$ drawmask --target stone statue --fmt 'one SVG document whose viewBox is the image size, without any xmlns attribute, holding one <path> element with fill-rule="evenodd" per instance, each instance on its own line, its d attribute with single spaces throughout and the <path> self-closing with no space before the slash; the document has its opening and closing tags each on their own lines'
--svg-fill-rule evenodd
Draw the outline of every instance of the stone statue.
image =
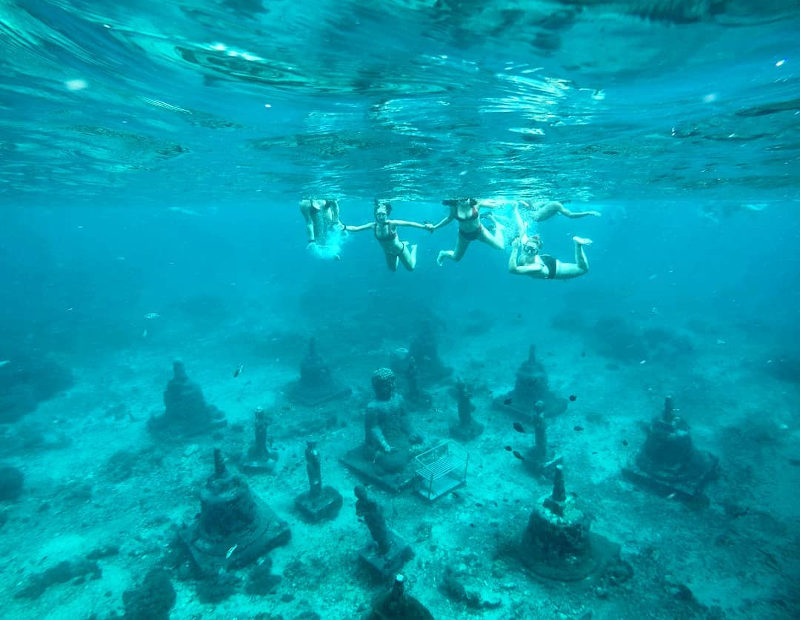
<svg viewBox="0 0 800 620">
<path fill-rule="evenodd" d="M 357 516 L 368 528 L 374 543 L 370 544 L 359 552 L 359 559 L 377 575 L 385 579 L 398 570 L 413 556 L 413 552 L 409 545 L 394 531 L 388 527 L 382 509 L 376 501 L 369 497 L 365 488 L 359 485 L 355 487 L 354 492 L 357 499 L 355 507 Z"/>
<path fill-rule="evenodd" d="M 341 494 L 330 486 L 323 486 L 321 475 L 321 457 L 315 441 L 307 441 L 305 452 L 306 467 L 309 483 L 309 490 L 295 497 L 295 506 L 306 521 L 313 523 L 333 518 L 338 514 L 343 502 Z"/>
<path fill-rule="evenodd" d="M 306 355 L 302 360 L 300 368 L 300 378 L 287 386 L 287 394 L 290 400 L 298 404 L 306 406 L 316 406 L 332 400 L 347 398 L 351 393 L 350 388 L 341 384 L 334 378 L 328 365 L 318 352 L 315 339 L 311 337 Z"/>
<path fill-rule="evenodd" d="M 369 497 L 365 488 L 359 485 L 355 487 L 354 492 L 357 499 L 356 504 L 356 514 L 367 526 L 373 539 L 377 546 L 377 551 L 379 555 L 385 555 L 390 551 L 391 545 L 391 537 L 382 510 L 377 502 Z"/>
<path fill-rule="evenodd" d="M 412 444 L 421 443 L 421 437 L 414 432 L 408 419 L 405 402 L 402 396 L 395 391 L 395 374 L 390 368 L 380 368 L 373 373 L 372 382 L 375 398 L 368 403 L 365 418 L 365 428 L 364 457 L 375 462 L 380 468 L 387 472 L 395 472 L 404 468 L 410 459 L 409 449 Z"/>
<path fill-rule="evenodd" d="M 164 392 L 163 397 L 165 408 L 163 415 L 151 418 L 148 423 L 148 427 L 151 432 L 170 438 L 184 438 L 204 433 L 225 426 L 226 422 L 224 414 L 217 408 L 206 403 L 202 390 L 198 385 L 189 379 L 184 364 L 180 361 L 174 361 L 173 366 L 173 376 Z"/>
<path fill-rule="evenodd" d="M 516 374 L 515 386 L 513 390 L 495 399 L 493 404 L 494 408 L 525 417 L 530 415 L 539 408 L 539 402 L 543 405 L 545 417 L 553 417 L 561 414 L 566 410 L 568 402 L 566 398 L 561 397 L 550 389 L 546 367 L 537 359 L 535 345 L 529 347 L 528 359 L 521 364 Z"/>
<path fill-rule="evenodd" d="M 405 585 L 406 581 L 403 574 L 395 574 L 392 588 L 389 592 L 378 597 L 367 620 L 399 619 L 408 620 L 433 620 L 433 616 L 427 608 L 415 598 L 406 592 Z"/>
<path fill-rule="evenodd" d="M 278 459 L 278 453 L 268 448 L 268 429 L 269 419 L 267 413 L 260 407 L 256 407 L 253 412 L 254 416 L 254 441 L 248 450 L 241 464 L 242 469 L 249 472 L 273 472 Z"/>
<path fill-rule="evenodd" d="M 664 495 L 671 495 L 688 502 L 703 505 L 708 504 L 708 498 L 703 492 L 706 485 L 718 476 L 719 468 L 718 458 L 707 452 L 697 449 L 693 444 L 688 423 L 677 414 L 673 406 L 672 398 L 668 396 L 665 400 L 662 414 L 653 419 L 647 430 L 647 436 L 644 444 L 634 460 L 623 469 L 623 474 L 634 482 Z"/>
<path fill-rule="evenodd" d="M 252 492 L 244 478 L 228 471 L 220 450 L 214 449 L 214 471 L 208 478 L 200 494 L 201 508 L 193 523 L 182 526 L 178 531 L 179 539 L 183 541 L 200 572 L 207 577 L 219 574 L 222 569 L 246 567 L 253 564 L 276 546 L 287 544 L 291 535 L 288 524 L 277 516 L 259 497 Z"/>
<path fill-rule="evenodd" d="M 459 378 L 456 383 L 452 392 L 457 401 L 458 423 L 450 426 L 450 431 L 451 435 L 462 441 L 468 441 L 476 437 L 482 433 L 484 429 L 483 425 L 475 420 L 472 415 L 476 408 L 471 400 L 472 392 L 464 381 Z"/>
<path fill-rule="evenodd" d="M 316 448 L 316 442 L 308 441 L 307 446 L 305 451 L 306 465 L 310 488 L 309 494 L 313 497 L 319 497 L 321 493 L 322 487 L 320 457 L 319 453 Z"/>
</svg>

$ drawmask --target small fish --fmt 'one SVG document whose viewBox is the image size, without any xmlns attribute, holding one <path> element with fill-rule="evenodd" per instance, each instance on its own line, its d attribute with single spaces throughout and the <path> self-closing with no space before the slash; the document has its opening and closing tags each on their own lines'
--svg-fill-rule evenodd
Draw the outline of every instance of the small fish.
<svg viewBox="0 0 800 620">
<path fill-rule="evenodd" d="M 6 366 L 7 365 L 11 363 L 11 361 L 9 360 L 4 360 L 0 361 L 0 367 Z"/>
<path fill-rule="evenodd" d="M 524 460 L 524 458 L 518 451 L 514 450 L 513 453 L 514 456 L 520 460 Z"/>
<path fill-rule="evenodd" d="M 573 429 L 575 431 L 583 431 L 584 429 L 584 427 L 579 425 L 575 425 Z"/>
<path fill-rule="evenodd" d="M 629 444 L 627 440 L 622 440 L 622 445 L 624 446 L 628 446 Z"/>
<path fill-rule="evenodd" d="M 667 500 L 668 499 L 670 500 L 675 498 L 676 494 L 675 491 L 667 496 Z"/>
<path fill-rule="evenodd" d="M 157 107 L 171 111 L 178 112 L 191 115 L 193 113 L 191 111 L 172 104 L 170 104 L 161 100 L 154 99 L 147 97 L 142 97 L 143 101 L 153 106 Z"/>
<path fill-rule="evenodd" d="M 570 395 L 569 396 L 569 400 L 572 402 L 576 401 L 577 397 L 576 395 L 572 394 Z"/>
<path fill-rule="evenodd" d="M 516 431 L 521 433 L 525 433 L 525 429 L 524 428 L 520 422 L 513 422 L 513 427 Z"/>
<path fill-rule="evenodd" d="M 238 544 L 234 544 L 231 548 L 229 548 L 226 554 L 226 560 L 229 559 L 238 547 Z"/>
<path fill-rule="evenodd" d="M 243 364 L 240 364 L 235 370 L 233 373 L 233 378 L 237 378 L 241 373 L 243 369 Z"/>
<path fill-rule="evenodd" d="M 144 315 L 144 319 L 148 320 L 152 320 L 160 318 L 160 314 L 155 312 L 151 312 Z"/>
<path fill-rule="evenodd" d="M 507 445 L 507 446 L 504 447 L 505 450 L 510 452 L 511 450 L 512 452 L 512 447 Z"/>
<path fill-rule="evenodd" d="M 146 338 L 148 335 L 148 330 L 146 329 L 144 329 L 142 335 L 143 338 Z"/>
<path fill-rule="evenodd" d="M 509 397 L 509 398 L 504 399 L 503 404 L 506 405 L 511 405 L 512 403 L 512 398 Z"/>
</svg>

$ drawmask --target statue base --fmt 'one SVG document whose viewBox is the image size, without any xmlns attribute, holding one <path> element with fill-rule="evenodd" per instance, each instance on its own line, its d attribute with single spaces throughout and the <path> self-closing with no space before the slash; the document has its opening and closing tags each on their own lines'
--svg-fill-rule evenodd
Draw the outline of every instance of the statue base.
<svg viewBox="0 0 800 620">
<path fill-rule="evenodd" d="M 388 473 L 379 468 L 373 461 L 365 459 L 363 455 L 364 448 L 360 446 L 347 452 L 340 460 L 341 463 L 364 480 L 393 493 L 397 493 L 411 486 L 416 476 L 410 461 L 399 473 Z"/>
<path fill-rule="evenodd" d="M 450 425 L 450 435 L 455 438 L 463 442 L 469 441 L 481 435 L 484 430 L 484 424 L 472 420 L 470 424 L 464 425 L 457 423 Z"/>
<path fill-rule="evenodd" d="M 655 473 L 641 468 L 634 459 L 622 470 L 623 476 L 635 484 L 663 496 L 671 496 L 691 504 L 707 505 L 709 501 L 703 492 L 708 483 L 717 477 L 719 472 L 719 463 L 717 457 L 704 451 L 695 450 L 692 456 L 692 460 L 683 471 L 671 472 L 667 470 Z"/>
<path fill-rule="evenodd" d="M 277 464 L 278 458 L 278 453 L 268 450 L 266 454 L 258 457 L 254 457 L 250 455 L 245 456 L 239 464 L 240 469 L 248 473 L 273 473 Z"/>
<path fill-rule="evenodd" d="M 305 521 L 314 523 L 335 518 L 338 514 L 343 504 L 343 499 L 340 493 L 330 486 L 324 486 L 317 497 L 312 496 L 310 492 L 305 492 L 295 498 L 295 506 Z"/>
<path fill-rule="evenodd" d="M 608 566 L 613 564 L 619 560 L 620 545 L 610 541 L 604 537 L 594 533 L 588 533 L 591 551 L 583 557 L 570 556 L 553 558 L 536 557 L 525 553 L 524 549 L 520 551 L 520 559 L 527 569 L 538 577 L 553 581 L 566 582 L 576 582 L 581 581 L 601 572 Z"/>
<path fill-rule="evenodd" d="M 276 547 L 287 544 L 291 536 L 291 532 L 286 522 L 282 520 L 263 501 L 253 498 L 256 503 L 257 519 L 248 527 L 224 536 L 210 536 L 203 529 L 199 520 L 192 524 L 181 528 L 177 534 L 187 547 L 200 572 L 205 576 L 216 575 L 222 570 L 247 566 Z"/>
<path fill-rule="evenodd" d="M 390 546 L 389 551 L 385 554 L 379 554 L 377 550 L 377 545 L 373 542 L 366 548 L 359 552 L 359 558 L 370 571 L 376 576 L 384 580 L 393 579 L 407 561 L 411 559 L 414 555 L 410 546 L 393 530 L 389 530 L 390 542 Z"/>
</svg>

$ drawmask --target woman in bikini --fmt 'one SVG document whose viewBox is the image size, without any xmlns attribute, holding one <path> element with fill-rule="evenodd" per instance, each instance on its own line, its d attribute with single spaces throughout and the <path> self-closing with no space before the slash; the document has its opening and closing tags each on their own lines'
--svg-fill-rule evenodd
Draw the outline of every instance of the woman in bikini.
<svg viewBox="0 0 800 620">
<path fill-rule="evenodd" d="M 527 237 L 527 225 L 522 220 L 517 209 L 515 207 L 515 216 L 522 235 L 512 241 L 512 250 L 508 264 L 509 273 L 520 275 L 526 275 L 539 279 L 570 279 L 583 275 L 589 271 L 589 265 L 583 247 L 592 243 L 590 239 L 574 236 L 573 240 L 575 244 L 575 263 L 563 263 L 551 255 L 541 254 L 542 242 L 539 236 Z"/>
<path fill-rule="evenodd" d="M 385 254 L 388 268 L 392 271 L 397 271 L 398 263 L 402 263 L 407 270 L 412 271 L 416 265 L 417 245 L 410 245 L 406 242 L 400 242 L 396 228 L 401 225 L 433 231 L 434 226 L 429 223 L 423 224 L 409 221 L 389 219 L 392 208 L 390 203 L 383 201 L 376 201 L 374 209 L 374 221 L 359 226 L 344 226 L 343 230 L 350 232 L 357 232 L 369 229 L 374 230 L 374 236 L 381 246 Z"/>
<path fill-rule="evenodd" d="M 455 250 L 443 250 L 438 253 L 437 262 L 441 267 L 445 258 L 451 259 L 457 262 L 463 257 L 469 244 L 473 241 L 478 240 L 488 244 L 497 249 L 504 249 L 503 229 L 496 221 L 494 234 L 480 223 L 480 208 L 487 208 L 495 209 L 500 206 L 478 201 L 472 197 L 462 199 L 452 199 L 443 201 L 444 205 L 448 206 L 450 210 L 448 216 L 435 225 L 433 229 L 441 227 L 454 220 L 458 221 L 458 235 Z"/>
</svg>

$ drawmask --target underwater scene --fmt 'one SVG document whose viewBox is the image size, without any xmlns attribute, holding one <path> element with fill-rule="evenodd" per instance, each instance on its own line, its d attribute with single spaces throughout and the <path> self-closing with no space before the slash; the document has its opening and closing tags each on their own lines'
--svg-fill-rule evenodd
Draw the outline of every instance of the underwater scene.
<svg viewBox="0 0 800 620">
<path fill-rule="evenodd" d="M 800 9 L 798 0 L 200 0 L 4 0 L 0 8 L 0 619 L 545 619 L 792 619 L 800 617 Z"/>
</svg>

